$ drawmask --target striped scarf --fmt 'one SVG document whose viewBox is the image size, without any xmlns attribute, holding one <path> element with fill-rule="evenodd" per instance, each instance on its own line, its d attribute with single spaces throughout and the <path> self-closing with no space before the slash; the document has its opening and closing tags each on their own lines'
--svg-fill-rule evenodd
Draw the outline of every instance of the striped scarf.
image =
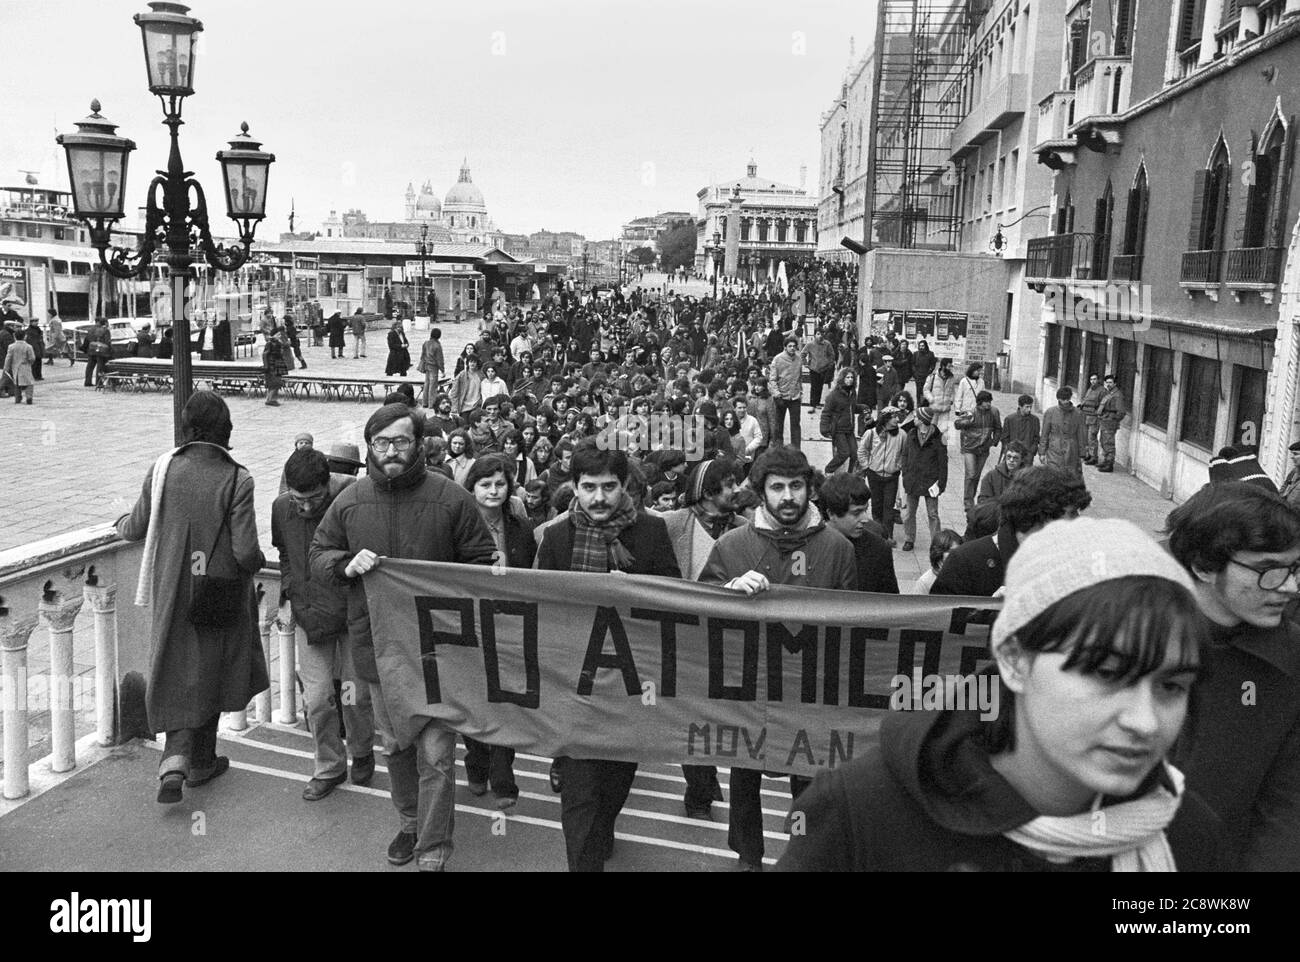
<svg viewBox="0 0 1300 962">
<path fill-rule="evenodd" d="M 579 572 L 607 573 L 613 570 L 628 570 L 635 560 L 627 549 L 618 539 L 622 531 L 636 521 L 638 512 L 635 504 L 625 490 L 618 504 L 608 520 L 598 521 L 592 518 L 575 497 L 570 510 L 570 515 L 574 528 L 574 537 L 571 570 Z"/>
</svg>

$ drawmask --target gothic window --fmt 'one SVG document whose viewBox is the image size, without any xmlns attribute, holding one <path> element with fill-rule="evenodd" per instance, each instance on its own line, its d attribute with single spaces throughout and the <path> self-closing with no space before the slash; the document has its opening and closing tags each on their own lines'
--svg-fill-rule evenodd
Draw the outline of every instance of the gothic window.
<svg viewBox="0 0 1300 962">
<path fill-rule="evenodd" d="M 1189 250 L 1197 251 L 1220 250 L 1224 248 L 1224 230 L 1228 196 L 1228 184 L 1231 172 L 1226 145 L 1221 134 L 1206 169 L 1195 172 L 1191 201 L 1192 205 L 1189 233 Z"/>
<path fill-rule="evenodd" d="M 1145 164 L 1140 164 L 1133 186 L 1128 193 L 1128 202 L 1125 215 L 1125 230 L 1122 253 L 1128 255 L 1143 255 L 1149 198 L 1149 192 Z"/>
</svg>

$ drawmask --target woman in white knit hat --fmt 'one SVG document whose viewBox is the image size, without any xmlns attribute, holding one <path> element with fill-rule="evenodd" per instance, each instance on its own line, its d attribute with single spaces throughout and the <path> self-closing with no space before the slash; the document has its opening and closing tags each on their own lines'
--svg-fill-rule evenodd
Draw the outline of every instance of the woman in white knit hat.
<svg viewBox="0 0 1300 962">
<path fill-rule="evenodd" d="M 979 680 L 998 686 L 990 706 L 890 712 L 883 722 L 879 745 L 864 756 L 822 775 L 795 801 L 792 818 L 801 814 L 805 833 L 794 836 L 777 868 L 790 871 L 1139 871 L 1212 870 L 1221 866 L 1219 824 L 1204 803 L 1183 791 L 1183 776 L 1164 759 L 1182 727 L 1207 628 L 1195 605 L 1193 584 L 1185 571 L 1144 532 L 1124 520 L 1057 520 L 1026 539 L 1008 566 L 1005 603 L 990 636 L 998 675 Z"/>
</svg>

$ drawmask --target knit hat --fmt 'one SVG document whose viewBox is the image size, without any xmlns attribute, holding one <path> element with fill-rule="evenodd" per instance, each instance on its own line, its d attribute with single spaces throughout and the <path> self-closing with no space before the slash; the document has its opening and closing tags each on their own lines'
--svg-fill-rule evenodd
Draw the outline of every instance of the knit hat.
<svg viewBox="0 0 1300 962">
<path fill-rule="evenodd" d="M 1276 485 L 1264 471 L 1252 447 L 1235 448 L 1227 447 L 1218 452 L 1217 456 L 1209 462 L 1209 483 L 1214 484 L 1234 481 L 1245 482 L 1257 485 L 1273 493 L 1279 493 Z"/>
<path fill-rule="evenodd" d="M 992 628 L 990 646 L 993 650 L 1047 609 L 1073 593 L 1104 582 L 1130 576 L 1154 576 L 1177 583 L 1194 595 L 1194 586 L 1188 573 L 1173 557 L 1137 526 L 1125 520 L 1080 518 L 1056 520 L 1022 540 L 1006 569 L 1004 605 Z"/>
<path fill-rule="evenodd" d="M 688 506 L 699 502 L 705 497 L 704 492 L 717 485 L 721 479 L 734 474 L 735 464 L 724 459 L 711 459 L 699 462 L 692 470 L 683 497 L 683 503 Z"/>
<path fill-rule="evenodd" d="M 305 441 L 314 445 L 314 439 L 312 434 L 307 432 L 301 432 L 295 435 L 294 442 L 295 448 L 299 442 Z"/>
<path fill-rule="evenodd" d="M 716 405 L 710 401 L 704 400 L 695 405 L 694 414 L 702 417 L 707 420 L 718 421 L 718 413 Z"/>
<path fill-rule="evenodd" d="M 922 407 L 917 411 L 916 416 L 919 423 L 929 425 L 934 423 L 934 415 L 930 408 L 926 407 Z"/>
</svg>

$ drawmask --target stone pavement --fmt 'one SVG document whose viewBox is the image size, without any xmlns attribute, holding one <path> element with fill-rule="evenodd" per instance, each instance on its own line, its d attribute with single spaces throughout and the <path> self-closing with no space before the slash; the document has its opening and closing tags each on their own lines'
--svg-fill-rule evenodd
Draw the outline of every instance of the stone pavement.
<svg viewBox="0 0 1300 962">
<path fill-rule="evenodd" d="M 10 493 L 10 508 L 0 520 L 0 552 L 59 533 L 112 521 L 132 508 L 154 459 L 172 444 L 172 396 L 99 391 L 83 387 L 84 367 L 59 362 L 37 386 L 33 406 L 0 401 L 0 487 Z M 362 427 L 375 406 L 370 403 L 284 398 L 280 407 L 267 407 L 261 399 L 228 397 L 234 423 L 232 455 L 250 470 L 255 480 L 258 521 L 264 545 L 270 549 L 270 507 L 296 432 L 310 431 L 320 451 L 336 440 L 362 444 Z M 1148 532 L 1159 529 L 1172 505 L 1154 490 L 1124 472 L 1102 475 L 1087 467 L 1084 474 L 1094 497 L 1091 516 L 1127 518 Z M 328 347 L 303 347 L 308 373 L 327 372 L 350 376 L 382 375 L 386 357 L 383 338 L 371 331 L 369 357 L 353 360 L 350 335 L 345 359 L 330 360 Z M 954 443 L 950 443 L 950 485 L 940 501 L 943 526 L 963 530 L 962 463 Z M 830 459 L 830 445 L 817 434 L 818 414 L 805 406 L 802 420 L 803 448 L 818 468 Z M 915 553 L 895 552 L 900 585 L 915 579 L 927 563 L 928 534 L 921 523 Z M 442 324 L 444 351 L 449 365 L 477 332 L 477 323 Z M 995 394 L 995 404 L 1004 416 L 1016 408 L 1013 394 Z M 410 335 L 412 355 L 417 354 L 426 334 L 414 330 Z"/>
</svg>

